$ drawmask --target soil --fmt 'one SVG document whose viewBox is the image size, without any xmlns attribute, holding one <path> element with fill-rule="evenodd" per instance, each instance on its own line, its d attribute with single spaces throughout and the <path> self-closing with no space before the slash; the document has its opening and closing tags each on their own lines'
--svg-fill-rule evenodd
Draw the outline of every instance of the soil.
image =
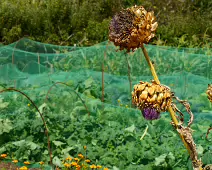
<svg viewBox="0 0 212 170">
<path fill-rule="evenodd" d="M 2 162 L 0 164 L 0 170 L 17 170 L 17 168 L 21 168 L 17 166 L 12 163 L 8 163 Z M 30 168 L 27 170 L 42 170 L 39 168 Z"/>
</svg>

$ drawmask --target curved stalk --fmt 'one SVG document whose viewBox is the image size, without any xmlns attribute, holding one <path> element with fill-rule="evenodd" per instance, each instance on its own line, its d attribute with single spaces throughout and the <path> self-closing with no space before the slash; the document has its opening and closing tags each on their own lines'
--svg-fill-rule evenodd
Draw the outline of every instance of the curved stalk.
<svg viewBox="0 0 212 170">
<path fill-rule="evenodd" d="M 143 44 L 142 43 L 141 47 L 146 60 L 149 66 L 154 79 L 156 83 L 160 84 L 160 82 L 154 67 L 146 50 Z M 179 123 L 178 121 L 175 113 L 171 106 L 169 106 L 168 109 L 169 112 L 173 122 L 174 122 L 175 127 L 178 127 Z M 192 154 L 193 156 L 192 152 L 193 152 L 191 148 L 190 148 L 183 135 L 179 133 L 177 134 L 179 134 L 182 141 L 188 152 L 192 159 Z M 202 167 L 198 167 L 199 170 L 202 170 Z M 193 162 L 198 160 L 192 160 L 193 164 L 194 163 L 196 162 Z"/>
<path fill-rule="evenodd" d="M 1 90 L 0 93 L 6 92 L 10 91 L 8 92 L 14 91 L 19 93 L 26 97 L 36 109 L 38 112 L 43 122 L 44 128 L 45 128 L 45 132 L 47 137 L 48 143 L 48 147 L 50 159 L 50 163 L 52 166 L 52 154 L 51 150 L 50 141 L 48 130 L 47 125 L 43 116 L 43 115 L 39 110 L 35 103 L 23 92 L 17 89 L 13 88 L 6 88 L 8 89 Z"/>
</svg>

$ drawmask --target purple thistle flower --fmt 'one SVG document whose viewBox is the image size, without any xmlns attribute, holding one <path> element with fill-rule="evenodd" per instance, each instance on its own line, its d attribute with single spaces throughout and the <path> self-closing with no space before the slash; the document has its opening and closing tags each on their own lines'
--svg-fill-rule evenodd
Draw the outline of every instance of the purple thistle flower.
<svg viewBox="0 0 212 170">
<path fill-rule="evenodd" d="M 161 118 L 160 117 L 160 112 L 158 112 L 155 108 L 147 107 L 148 108 L 144 108 L 142 111 L 142 115 L 143 115 L 145 119 L 149 120 L 153 120 Z"/>
</svg>

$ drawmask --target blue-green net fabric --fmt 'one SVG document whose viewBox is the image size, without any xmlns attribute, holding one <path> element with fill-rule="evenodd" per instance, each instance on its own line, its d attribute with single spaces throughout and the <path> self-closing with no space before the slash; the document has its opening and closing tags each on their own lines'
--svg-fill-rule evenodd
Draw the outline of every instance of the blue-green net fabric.
<svg viewBox="0 0 212 170">
<path fill-rule="evenodd" d="M 140 80 L 144 81 L 148 81 L 152 80 L 151 72 L 140 49 L 133 53 L 127 55 L 123 52 L 119 52 L 111 43 L 104 42 L 91 47 L 75 47 L 50 45 L 37 42 L 27 39 L 22 39 L 19 41 L 14 43 L 0 48 L 0 79 L 1 83 L 11 87 L 15 87 L 19 89 L 25 88 L 24 89 L 36 87 L 38 88 L 45 87 L 52 85 L 53 82 L 71 82 L 73 88 L 79 84 L 90 80 L 101 86 L 102 74 L 102 66 L 104 59 L 104 69 L 105 77 L 104 81 L 105 85 L 105 94 L 109 96 L 109 104 L 115 104 L 120 97 L 126 104 L 130 99 L 130 92 L 128 76 L 128 66 L 127 61 L 129 61 L 132 85 L 137 84 Z M 148 45 L 146 47 L 150 57 L 154 64 L 157 73 L 160 78 L 161 83 L 167 85 L 175 92 L 177 96 L 183 99 L 188 99 L 192 105 L 193 111 L 198 111 L 209 110 L 209 102 L 205 96 L 205 94 L 208 84 L 212 82 L 212 53 L 210 50 L 168 47 Z M 196 105 L 195 101 L 199 103 L 197 107 Z"/>
<path fill-rule="evenodd" d="M 137 109 L 131 106 L 131 92 L 129 80 L 128 63 L 130 68 L 130 77 L 132 82 L 132 86 L 142 81 L 150 81 L 153 79 L 149 68 L 140 48 L 133 53 L 125 54 L 125 52 L 120 52 L 114 45 L 109 42 L 103 42 L 90 47 L 64 46 L 59 46 L 37 42 L 24 38 L 12 44 L 4 46 L 0 46 L 0 91 L 5 88 L 14 87 L 24 92 L 38 105 L 42 108 L 43 103 L 50 105 L 57 114 L 70 112 L 74 115 L 80 115 L 81 112 L 87 112 L 82 103 L 75 92 L 79 94 L 87 106 L 91 115 L 98 116 L 98 111 L 104 107 L 105 112 L 114 113 L 114 120 L 119 119 L 115 113 L 122 110 L 129 122 L 123 120 L 123 126 L 127 127 L 131 125 L 134 119 L 139 119 L 148 124 L 148 121 L 144 120 Z M 183 100 L 188 100 L 191 106 L 191 109 L 195 116 L 194 125 L 195 130 L 201 129 L 201 132 L 196 134 L 194 138 L 202 143 L 200 136 L 202 132 L 206 132 L 212 120 L 212 107 L 206 95 L 206 91 L 208 84 L 212 83 L 212 49 L 186 48 L 178 48 L 162 46 L 149 45 L 145 45 L 149 55 L 155 67 L 157 73 L 162 84 L 169 86 L 176 96 Z M 15 108 L 22 107 L 21 102 L 23 103 L 23 108 L 27 107 L 28 101 L 19 96 L 15 92 L 11 93 L 1 93 L 0 100 L 3 109 L 0 118 L 4 119 L 8 118 L 12 115 L 21 113 Z M 102 69 L 104 63 L 104 106 L 102 103 Z M 171 127 L 168 114 L 164 114 L 168 123 L 163 133 Z M 5 106 L 4 104 L 11 101 L 9 100 L 17 101 L 17 105 L 12 105 Z M 67 83 L 68 87 L 61 84 L 54 85 L 57 82 Z M 185 109 L 179 104 L 180 109 L 185 112 Z M 64 101 L 64 105 L 57 104 Z M 208 123 L 203 126 L 202 121 Z M 145 126 L 139 130 L 144 131 Z M 123 168 L 120 164 L 115 166 Z M 155 157 L 161 156 L 155 153 Z M 71 91 L 67 94 L 67 89 Z M 1 146 L 5 146 L 4 141 Z M 212 163 L 210 160 L 206 163 Z M 138 113 L 139 117 L 135 117 Z"/>
</svg>

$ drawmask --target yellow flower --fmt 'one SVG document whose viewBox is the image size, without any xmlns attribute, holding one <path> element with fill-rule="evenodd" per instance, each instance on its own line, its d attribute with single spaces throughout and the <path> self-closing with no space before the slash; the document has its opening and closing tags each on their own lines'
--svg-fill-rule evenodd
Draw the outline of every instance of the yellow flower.
<svg viewBox="0 0 212 170">
<path fill-rule="evenodd" d="M 101 165 L 97 165 L 97 169 L 99 169 L 103 167 Z"/>
<path fill-rule="evenodd" d="M 29 161 L 25 161 L 24 164 L 26 165 L 30 165 L 30 162 Z"/>
<path fill-rule="evenodd" d="M 1 154 L 1 158 L 3 158 L 3 159 L 7 157 L 7 154 Z"/>
<path fill-rule="evenodd" d="M 18 160 L 13 160 L 12 162 L 16 164 L 17 162 L 18 164 Z"/>
<path fill-rule="evenodd" d="M 108 168 L 104 168 L 103 170 L 110 170 Z"/>
<path fill-rule="evenodd" d="M 117 100 L 119 104 L 121 101 L 120 99 Z"/>
<path fill-rule="evenodd" d="M 80 164 L 79 166 L 78 164 L 76 167 L 76 170 L 80 170 L 81 168 Z"/>
<path fill-rule="evenodd" d="M 71 165 L 73 166 L 77 166 L 78 165 L 77 162 L 72 162 Z"/>
<path fill-rule="evenodd" d="M 85 160 L 86 163 L 90 163 L 91 161 L 88 159 Z"/>
<path fill-rule="evenodd" d="M 128 105 L 124 106 L 127 108 L 128 108 Z"/>
<path fill-rule="evenodd" d="M 41 165 L 43 165 L 45 163 L 41 161 L 41 162 L 38 163 Z"/>
<path fill-rule="evenodd" d="M 81 154 L 78 154 L 78 157 L 82 158 L 81 159 L 85 157 Z"/>
<path fill-rule="evenodd" d="M 71 161 L 72 159 L 70 156 L 66 158 L 66 160 Z"/>
<path fill-rule="evenodd" d="M 30 107 L 30 103 L 28 103 L 28 107 Z"/>
<path fill-rule="evenodd" d="M 97 168 L 96 165 L 93 164 L 89 167 L 92 169 L 96 169 Z"/>
<path fill-rule="evenodd" d="M 79 161 L 79 158 L 74 158 L 75 161 Z"/>
<path fill-rule="evenodd" d="M 65 163 L 64 166 L 68 168 L 71 167 L 71 164 L 67 163 Z"/>
<path fill-rule="evenodd" d="M 83 146 L 84 150 L 88 149 L 87 148 L 87 146 Z"/>
<path fill-rule="evenodd" d="M 19 169 L 20 170 L 27 170 L 29 169 L 25 166 L 24 166 Z"/>
</svg>

